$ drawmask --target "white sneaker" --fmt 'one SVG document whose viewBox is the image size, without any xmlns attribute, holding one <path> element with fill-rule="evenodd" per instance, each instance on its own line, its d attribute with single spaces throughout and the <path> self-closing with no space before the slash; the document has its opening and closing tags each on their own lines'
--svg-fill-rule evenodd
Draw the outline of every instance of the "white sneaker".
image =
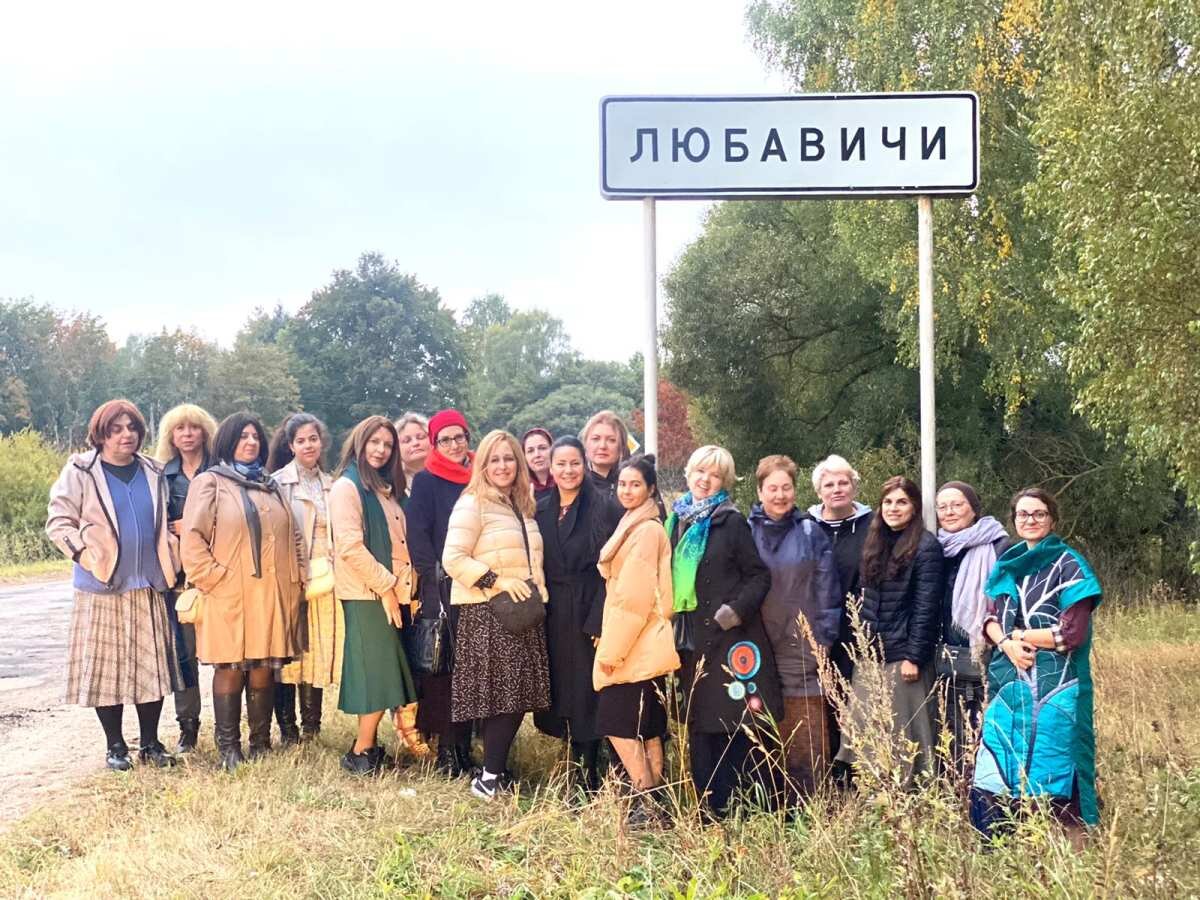
<svg viewBox="0 0 1200 900">
<path fill-rule="evenodd" d="M 494 777 L 485 780 L 481 775 L 477 775 L 472 779 L 471 786 L 471 791 L 473 795 L 483 800 L 490 802 L 495 798 L 498 788 L 498 778 Z"/>
</svg>

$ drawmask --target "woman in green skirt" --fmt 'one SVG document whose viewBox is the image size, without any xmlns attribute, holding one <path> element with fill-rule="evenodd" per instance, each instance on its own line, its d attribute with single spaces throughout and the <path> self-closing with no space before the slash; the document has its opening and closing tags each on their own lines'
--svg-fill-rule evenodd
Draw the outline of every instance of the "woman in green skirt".
<svg viewBox="0 0 1200 900">
<path fill-rule="evenodd" d="M 403 623 L 402 608 L 412 603 L 413 573 L 406 541 L 405 517 L 397 498 L 404 496 L 404 478 L 395 428 L 386 417 L 372 416 L 357 424 L 344 444 L 338 468 L 340 475 L 330 491 L 329 506 L 335 556 L 335 595 L 342 604 L 345 618 L 345 646 L 338 709 L 359 718 L 356 742 L 342 759 L 342 767 L 355 774 L 375 774 L 381 770 L 386 756 L 377 742 L 377 728 L 386 710 L 397 709 L 397 726 L 412 750 L 416 729 L 402 727 L 415 719 L 416 691 L 399 636 Z"/>
</svg>

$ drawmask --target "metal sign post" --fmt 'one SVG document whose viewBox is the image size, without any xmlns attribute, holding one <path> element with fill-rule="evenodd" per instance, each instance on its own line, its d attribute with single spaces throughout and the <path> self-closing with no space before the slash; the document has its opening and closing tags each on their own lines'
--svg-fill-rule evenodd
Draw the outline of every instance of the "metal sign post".
<svg viewBox="0 0 1200 900">
<path fill-rule="evenodd" d="M 770 96 L 614 96 L 601 99 L 601 193 L 607 199 L 643 199 L 648 323 L 644 380 L 647 450 L 657 452 L 657 360 L 655 198 L 686 199 L 840 198 L 849 199 L 916 197 L 918 204 L 921 477 L 925 522 L 932 530 L 936 525 L 935 497 L 936 485 L 934 359 L 932 196 L 966 197 L 977 188 L 979 171 L 978 96 L 970 92 L 925 92 L 921 93 L 821 94 Z"/>
<path fill-rule="evenodd" d="M 647 321 L 644 367 L 644 433 L 645 453 L 658 455 L 657 433 L 657 401 L 658 367 L 657 344 L 657 285 L 656 262 L 656 210 L 654 197 L 643 198 L 645 286 Z"/>
</svg>

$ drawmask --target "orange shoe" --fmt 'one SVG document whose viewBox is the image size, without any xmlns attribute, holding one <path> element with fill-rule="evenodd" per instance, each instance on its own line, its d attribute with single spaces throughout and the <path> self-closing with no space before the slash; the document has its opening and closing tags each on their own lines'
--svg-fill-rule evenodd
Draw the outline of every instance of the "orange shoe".
<svg viewBox="0 0 1200 900">
<path fill-rule="evenodd" d="M 396 708 L 393 718 L 393 724 L 405 747 L 414 756 L 420 758 L 426 757 L 432 752 L 429 746 L 422 737 L 415 724 L 418 705 L 413 703 L 406 706 Z"/>
</svg>

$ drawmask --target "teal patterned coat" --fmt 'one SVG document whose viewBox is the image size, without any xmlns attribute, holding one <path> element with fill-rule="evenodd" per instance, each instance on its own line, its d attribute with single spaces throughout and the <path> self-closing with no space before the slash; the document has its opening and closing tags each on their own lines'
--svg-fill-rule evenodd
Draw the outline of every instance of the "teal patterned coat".
<svg viewBox="0 0 1200 900">
<path fill-rule="evenodd" d="M 1099 822 L 1095 783 L 1095 746 L 1093 726 L 1093 686 L 1090 668 L 1091 624 L 1083 644 L 1068 652 L 1038 648 L 1033 666 L 1022 673 L 1004 653 L 994 653 L 988 670 L 989 702 L 985 711 L 974 779 L 976 787 L 994 794 L 1016 796 L 1048 796 L 1069 801 L 1078 787 L 1082 819 L 1091 826 Z M 1085 559 L 1053 533 L 1031 548 L 1021 541 L 999 558 L 984 589 L 1004 630 L 1054 628 L 1067 608 L 1090 598 L 1095 608 L 1100 602 L 1101 586 Z"/>
</svg>

